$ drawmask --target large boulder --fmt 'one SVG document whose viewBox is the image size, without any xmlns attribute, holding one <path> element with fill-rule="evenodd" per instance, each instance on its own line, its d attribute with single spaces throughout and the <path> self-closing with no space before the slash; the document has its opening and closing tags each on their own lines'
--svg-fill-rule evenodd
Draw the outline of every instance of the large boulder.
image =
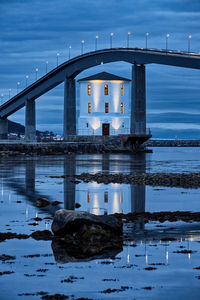
<svg viewBox="0 0 200 300">
<path fill-rule="evenodd" d="M 57 211 L 54 218 L 52 225 L 52 230 L 54 234 L 54 242 L 58 243 L 63 248 L 67 249 L 68 253 L 72 253 L 76 257 L 86 257 L 100 254 L 109 249 L 117 248 L 121 248 L 122 242 L 122 223 L 116 217 L 112 216 L 98 216 L 85 212 L 70 211 L 62 209 Z"/>
</svg>

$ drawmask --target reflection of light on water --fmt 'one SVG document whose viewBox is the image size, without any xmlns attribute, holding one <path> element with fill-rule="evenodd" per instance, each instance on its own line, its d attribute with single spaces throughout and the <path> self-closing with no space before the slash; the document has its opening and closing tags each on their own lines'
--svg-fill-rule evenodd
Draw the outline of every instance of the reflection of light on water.
<svg viewBox="0 0 200 300">
<path fill-rule="evenodd" d="M 131 263 L 130 262 L 130 254 L 128 254 L 127 257 L 127 264 Z"/>
<path fill-rule="evenodd" d="M 45 222 L 45 227 L 47 231 L 48 229 L 48 227 L 49 223 L 47 222 Z"/>
<path fill-rule="evenodd" d="M 120 203 L 123 203 L 123 194 L 121 190 L 120 193 Z"/>
<path fill-rule="evenodd" d="M 38 215 L 38 212 L 36 210 L 36 214 L 35 216 L 37 219 Z"/>
<path fill-rule="evenodd" d="M 119 212 L 119 208 L 118 193 L 116 192 L 114 192 L 113 203 L 113 213 L 118 213 Z"/>
<path fill-rule="evenodd" d="M 147 265 L 148 263 L 148 254 L 146 250 L 145 257 L 145 261 Z"/>
<path fill-rule="evenodd" d="M 166 251 L 166 264 L 168 264 L 168 251 Z"/>
<path fill-rule="evenodd" d="M 100 215 L 99 203 L 98 198 L 98 194 L 96 193 L 94 194 L 93 209 L 93 213 L 97 215 Z"/>
<path fill-rule="evenodd" d="M 190 252 L 189 254 L 188 252 L 188 258 L 190 261 L 191 256 Z"/>
<path fill-rule="evenodd" d="M 26 220 L 28 217 L 28 206 L 26 209 Z"/>
</svg>

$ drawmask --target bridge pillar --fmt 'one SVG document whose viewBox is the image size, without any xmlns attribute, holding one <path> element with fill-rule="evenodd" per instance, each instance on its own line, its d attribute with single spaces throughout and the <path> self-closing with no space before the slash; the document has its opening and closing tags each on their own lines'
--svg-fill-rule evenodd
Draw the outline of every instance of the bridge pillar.
<svg viewBox="0 0 200 300">
<path fill-rule="evenodd" d="M 33 142 L 36 141 L 36 130 L 35 113 L 35 101 L 33 100 L 28 100 L 27 98 L 25 105 L 25 140 L 29 142 Z"/>
<path fill-rule="evenodd" d="M 0 139 L 7 139 L 8 137 L 8 122 L 7 118 L 0 118 Z"/>
<path fill-rule="evenodd" d="M 76 90 L 75 79 L 71 78 L 66 78 L 64 84 L 64 126 L 63 131 L 64 139 L 65 139 L 70 135 L 76 135 Z"/>
<path fill-rule="evenodd" d="M 145 67 L 144 65 L 140 65 L 134 64 L 132 67 L 132 83 L 131 104 L 131 133 L 135 133 L 142 134 L 146 133 L 146 94 L 145 73 Z"/>
</svg>

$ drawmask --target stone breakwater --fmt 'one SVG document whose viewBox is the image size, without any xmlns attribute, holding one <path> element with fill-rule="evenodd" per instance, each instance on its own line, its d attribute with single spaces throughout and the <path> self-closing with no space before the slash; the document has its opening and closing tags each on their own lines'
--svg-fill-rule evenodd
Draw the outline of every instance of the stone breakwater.
<svg viewBox="0 0 200 300">
<path fill-rule="evenodd" d="M 144 143 L 145 146 L 150 147 L 200 147 L 200 140 L 192 140 L 174 139 L 149 139 L 148 141 Z"/>
<path fill-rule="evenodd" d="M 170 187 L 195 188 L 200 188 L 200 173 L 148 173 L 136 174 L 138 173 L 130 174 L 121 174 L 123 173 L 115 174 L 107 174 L 97 173 L 95 174 L 83 173 L 79 175 L 75 175 L 75 178 L 79 179 L 87 183 L 88 182 L 94 181 L 98 183 L 102 183 L 106 184 L 113 183 L 117 183 L 121 184 L 123 183 L 127 184 L 140 185 L 161 186 Z"/>
</svg>

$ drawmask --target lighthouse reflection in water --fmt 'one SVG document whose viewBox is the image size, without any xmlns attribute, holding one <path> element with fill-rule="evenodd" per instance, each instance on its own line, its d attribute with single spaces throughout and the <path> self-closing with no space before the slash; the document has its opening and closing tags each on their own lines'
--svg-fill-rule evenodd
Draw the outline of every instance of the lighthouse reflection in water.
<svg viewBox="0 0 200 300">
<path fill-rule="evenodd" d="M 117 157 L 107 154 L 104 155 L 92 156 L 93 159 L 88 162 L 91 166 L 83 166 L 81 156 L 77 156 L 65 157 L 64 166 L 64 174 L 69 176 L 64 179 L 64 205 L 66 209 L 71 209 L 82 210 L 98 215 L 120 213 L 137 212 L 141 212 L 145 211 L 145 186 L 135 186 L 127 184 L 111 183 L 107 184 L 92 182 L 87 183 L 81 182 L 75 185 L 70 175 L 78 174 L 86 171 L 82 169 L 88 168 L 88 173 L 94 173 L 99 172 L 108 173 L 123 172 L 123 167 L 121 170 L 119 161 L 115 165 L 115 159 L 117 162 Z M 145 153 L 137 156 L 136 165 L 134 161 L 128 159 L 128 155 L 124 157 L 127 162 L 128 167 L 125 171 L 132 172 L 145 172 Z M 77 204 L 81 206 L 77 209 Z"/>
</svg>

